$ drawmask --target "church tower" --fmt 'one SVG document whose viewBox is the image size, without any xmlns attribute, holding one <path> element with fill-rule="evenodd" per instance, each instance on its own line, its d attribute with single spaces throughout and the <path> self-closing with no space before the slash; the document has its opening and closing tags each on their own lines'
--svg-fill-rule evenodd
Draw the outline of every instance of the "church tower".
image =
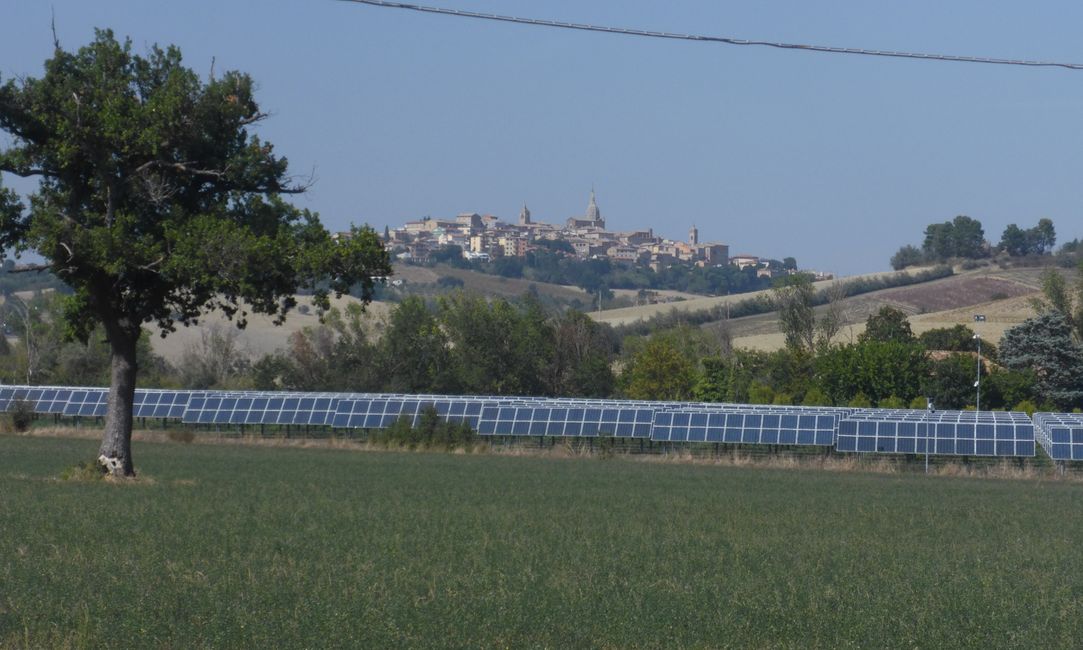
<svg viewBox="0 0 1083 650">
<path fill-rule="evenodd" d="M 522 226 L 531 225 L 531 214 L 525 203 L 519 215 L 519 225 Z"/>
<path fill-rule="evenodd" d="M 603 230 L 605 229 L 605 223 L 596 202 L 595 193 L 593 187 L 592 188 L 586 215 L 586 220 L 593 222 L 592 225 Z"/>
<path fill-rule="evenodd" d="M 697 227 L 694 224 L 689 231 L 689 245 L 695 246 L 699 244 L 699 236 Z"/>
</svg>

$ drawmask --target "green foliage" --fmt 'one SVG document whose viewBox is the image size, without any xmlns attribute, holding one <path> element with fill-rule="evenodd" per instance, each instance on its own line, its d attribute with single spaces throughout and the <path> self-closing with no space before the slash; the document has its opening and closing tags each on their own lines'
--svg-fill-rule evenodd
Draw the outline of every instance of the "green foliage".
<svg viewBox="0 0 1083 650">
<path fill-rule="evenodd" d="M 921 383 L 928 371 L 928 362 L 924 349 L 915 343 L 884 342 L 868 341 L 863 343 L 833 348 L 816 359 L 816 375 L 821 387 L 834 404 L 844 404 L 860 393 L 874 403 L 894 396 L 908 401 L 921 393 Z"/>
<path fill-rule="evenodd" d="M 925 231 L 925 237 L 922 250 L 927 260 L 944 261 L 954 258 L 974 259 L 986 257 L 984 235 L 981 222 L 963 215 L 958 215 L 952 221 L 939 224 L 930 224 Z"/>
<path fill-rule="evenodd" d="M 551 360 L 544 362 L 547 393 L 560 396 L 606 397 L 614 393 L 616 380 L 612 368 L 612 361 L 617 343 L 612 334 L 612 329 L 596 322 L 584 313 L 574 310 L 569 310 L 551 321 L 553 346 Z"/>
<path fill-rule="evenodd" d="M 914 338 L 907 316 L 904 312 L 893 307 L 885 305 L 867 319 L 865 331 L 858 336 L 858 342 L 885 342 L 908 343 L 913 342 Z"/>
<path fill-rule="evenodd" d="M 1029 369 L 1016 370 L 998 369 L 989 373 L 982 381 L 982 402 L 990 408 L 1006 408 L 1023 401 L 1033 401 L 1037 399 L 1036 377 L 1033 371 Z"/>
<path fill-rule="evenodd" d="M 631 360 L 621 377 L 625 395 L 632 399 L 651 400 L 687 400 L 691 394 L 695 380 L 694 365 L 668 340 L 660 337 L 651 339 Z"/>
<path fill-rule="evenodd" d="M 847 405 L 854 408 L 871 408 L 872 403 L 868 396 L 861 392 L 858 392 L 850 399 Z"/>
<path fill-rule="evenodd" d="M 105 475 L 101 468 L 96 462 L 90 461 L 81 461 L 71 466 L 64 468 L 60 473 L 59 477 L 61 481 L 78 481 L 82 482 L 93 481 L 100 481 L 104 479 Z"/>
<path fill-rule="evenodd" d="M 814 349 L 816 320 L 813 309 L 815 291 L 812 285 L 812 277 L 806 274 L 792 274 L 784 277 L 773 289 L 775 305 L 778 313 L 779 326 L 784 335 L 787 349 L 797 352 L 810 352 Z"/>
<path fill-rule="evenodd" d="M 1036 403 L 1030 400 L 1024 400 L 1017 403 L 1012 407 L 1011 411 L 1024 412 L 1029 416 L 1033 416 L 1033 414 L 1039 410 L 1039 408 Z"/>
<path fill-rule="evenodd" d="M 99 30 L 92 43 L 72 53 L 56 47 L 41 79 L 22 77 L 0 85 L 0 129 L 9 136 L 10 146 L 0 151 L 0 171 L 41 179 L 27 212 L 14 214 L 5 194 L 0 236 L 2 248 L 37 252 L 75 293 L 65 304 L 65 318 L 74 337 L 85 342 L 99 323 L 111 348 L 113 399 L 129 409 L 136 378 L 138 341 L 145 323 L 155 322 L 164 333 L 192 323 L 209 310 L 218 308 L 244 328 L 249 312 L 272 315 L 279 323 L 295 305 L 294 295 L 302 288 L 312 289 L 314 304 L 322 311 L 329 307 L 328 295 L 357 290 L 364 302 L 371 298 L 375 277 L 391 274 L 389 257 L 372 228 L 352 228 L 347 237 L 333 238 L 312 213 L 288 205 L 281 196 L 305 190 L 288 177 L 287 162 L 248 130 L 266 117 L 255 101 L 252 78 L 231 70 L 204 81 L 184 65 L 179 49 L 151 47 L 146 56 L 133 54 L 130 41 L 118 42 L 111 31 Z M 102 446 L 108 457 L 122 458 L 123 473 L 132 474 L 129 415 L 107 419 Z"/>
<path fill-rule="evenodd" d="M 931 351 L 977 352 L 979 342 L 974 338 L 975 332 L 969 326 L 957 324 L 951 327 L 935 328 L 926 331 L 918 336 L 918 342 Z M 983 359 L 996 360 L 998 356 L 997 348 L 993 343 L 983 340 L 981 344 L 981 351 Z"/>
<path fill-rule="evenodd" d="M 1073 340 L 1071 326 L 1059 311 L 1047 311 L 1006 331 L 1001 340 L 1000 357 L 1002 364 L 1014 370 L 1032 370 L 1035 375 L 1037 392 L 1042 401 L 1051 403 L 1062 409 L 1068 409 L 1083 404 L 1083 348 Z"/>
<path fill-rule="evenodd" d="M 21 399 L 16 399 L 11 401 L 5 414 L 7 422 L 5 424 L 10 425 L 11 430 L 21 433 L 29 430 L 35 418 L 34 406 L 31 402 Z"/>
<path fill-rule="evenodd" d="M 880 401 L 877 407 L 891 409 L 903 409 L 908 408 L 908 401 L 893 395 Z"/>
<path fill-rule="evenodd" d="M 812 386 L 805 394 L 801 403 L 804 406 L 834 406 L 830 399 L 819 386 Z"/>
<path fill-rule="evenodd" d="M 451 368 L 447 337 L 436 318 L 425 303 L 419 297 L 407 297 L 395 306 L 389 315 L 387 325 L 378 347 L 378 356 L 381 367 L 381 386 L 389 392 L 405 393 L 444 392 L 450 380 Z"/>
<path fill-rule="evenodd" d="M 902 270 L 908 267 L 920 265 L 925 262 L 925 257 L 921 250 L 912 245 L 904 245 L 894 254 L 890 260 L 890 264 L 894 270 Z"/>
<path fill-rule="evenodd" d="M 440 449 L 444 450 L 459 449 L 471 450 L 476 442 L 476 433 L 466 424 L 443 421 L 434 409 L 430 407 L 423 411 L 417 426 L 413 426 L 412 417 L 404 416 L 387 428 L 370 431 L 370 442 L 389 447 L 398 447 L 410 449 Z"/>
<path fill-rule="evenodd" d="M 545 365 L 552 355 L 553 333 L 547 322 L 547 317 L 537 301 L 526 298 L 519 308 L 501 299 L 487 302 L 482 298 L 463 293 L 457 293 L 440 299 L 440 322 L 448 340 L 452 389 L 461 393 L 538 395 L 547 393 L 544 378 Z"/>
<path fill-rule="evenodd" d="M 702 369 L 693 388 L 692 396 L 695 401 L 706 402 L 723 402 L 732 400 L 733 385 L 733 372 L 734 366 L 719 357 L 708 357 L 701 361 Z"/>
<path fill-rule="evenodd" d="M 998 247 L 1011 256 L 1039 255 L 1047 253 L 1054 248 L 1056 241 L 1055 227 L 1050 219 L 1042 218 L 1034 228 L 1024 230 L 1015 224 L 1010 224 L 1005 228 Z"/>
<path fill-rule="evenodd" d="M 774 404 L 775 396 L 774 390 L 768 385 L 755 379 L 749 386 L 748 393 L 748 402 L 751 404 Z"/>
<path fill-rule="evenodd" d="M 942 410 L 947 409 L 958 410 L 975 403 L 976 391 L 973 385 L 977 378 L 977 365 L 976 358 L 966 354 L 952 354 L 942 359 L 932 361 L 930 365 L 930 374 L 922 384 L 922 392 L 932 400 L 936 408 Z"/>
</svg>

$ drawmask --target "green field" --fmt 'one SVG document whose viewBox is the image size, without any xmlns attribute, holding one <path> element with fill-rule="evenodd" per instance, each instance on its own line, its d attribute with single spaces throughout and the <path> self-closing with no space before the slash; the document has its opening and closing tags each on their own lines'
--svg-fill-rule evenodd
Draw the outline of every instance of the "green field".
<svg viewBox="0 0 1083 650">
<path fill-rule="evenodd" d="M 64 467 L 91 457 L 97 445 L 87 440 L 0 437 L 0 646 L 17 647 L 832 647 L 1077 647 L 1083 637 L 1083 486 L 1071 483 L 757 469 L 642 461 L 348 451 L 203 444 L 136 443 L 136 461 L 144 477 L 132 485 L 55 480 Z"/>
</svg>

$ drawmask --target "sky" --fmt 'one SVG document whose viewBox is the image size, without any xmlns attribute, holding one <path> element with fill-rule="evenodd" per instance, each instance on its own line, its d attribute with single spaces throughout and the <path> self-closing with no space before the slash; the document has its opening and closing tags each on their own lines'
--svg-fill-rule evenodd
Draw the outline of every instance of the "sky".
<svg viewBox="0 0 1083 650">
<path fill-rule="evenodd" d="M 231 68 L 249 73 L 258 83 L 257 101 L 273 115 L 257 129 L 302 177 L 313 173 L 316 185 L 294 203 L 318 212 L 329 229 L 344 230 L 352 223 L 394 227 L 412 219 L 478 212 L 514 221 L 525 202 L 535 221 L 559 222 L 585 212 L 592 186 L 610 231 L 654 228 L 655 234 L 683 240 L 694 223 L 702 240 L 727 243 L 731 252 L 777 258 L 794 256 L 803 268 L 846 275 L 884 270 L 901 244 L 920 245 L 925 225 L 965 214 L 980 220 L 993 244 L 1009 222 L 1030 228 L 1042 217 L 1053 219 L 1060 243 L 1083 235 L 1083 71 L 915 61 L 637 38 L 468 20 L 326 0 L 34 2 L 20 0 L 6 7 L 0 50 L 0 80 L 39 75 L 52 50 L 51 17 L 63 48 L 75 49 L 92 39 L 94 27 L 109 27 L 143 51 L 153 43 L 178 45 L 188 66 L 204 74 Z M 908 2 L 652 0 L 421 0 L 418 4 L 621 27 L 840 46 L 1083 63 L 1083 3 L 913 0 Z M 5 183 L 27 192 L 33 185 L 5 177 Z"/>
</svg>

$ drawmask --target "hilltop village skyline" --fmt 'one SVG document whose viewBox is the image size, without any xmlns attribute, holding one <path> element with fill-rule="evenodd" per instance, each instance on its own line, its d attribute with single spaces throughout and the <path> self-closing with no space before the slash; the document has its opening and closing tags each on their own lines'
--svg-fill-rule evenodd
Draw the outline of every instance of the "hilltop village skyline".
<svg viewBox="0 0 1083 650">
<path fill-rule="evenodd" d="M 793 263 L 784 266 L 782 262 L 744 253 L 732 255 L 727 243 L 700 241 L 698 228 L 692 222 L 685 242 L 656 235 L 653 229 L 622 231 L 609 230 L 592 187 L 585 213 L 567 218 L 562 224 L 534 220 L 528 205 L 524 204 L 515 222 L 506 221 L 495 215 L 464 212 L 452 218 L 427 217 L 409 221 L 399 227 L 385 229 L 385 242 L 399 261 L 425 264 L 435 250 L 457 246 L 466 260 L 487 261 L 500 257 L 523 257 L 546 242 L 566 242 L 568 250 L 581 259 L 608 259 L 647 266 L 657 271 L 673 264 L 682 263 L 703 267 L 733 265 L 741 269 L 756 268 L 762 276 L 796 269 Z"/>
</svg>

